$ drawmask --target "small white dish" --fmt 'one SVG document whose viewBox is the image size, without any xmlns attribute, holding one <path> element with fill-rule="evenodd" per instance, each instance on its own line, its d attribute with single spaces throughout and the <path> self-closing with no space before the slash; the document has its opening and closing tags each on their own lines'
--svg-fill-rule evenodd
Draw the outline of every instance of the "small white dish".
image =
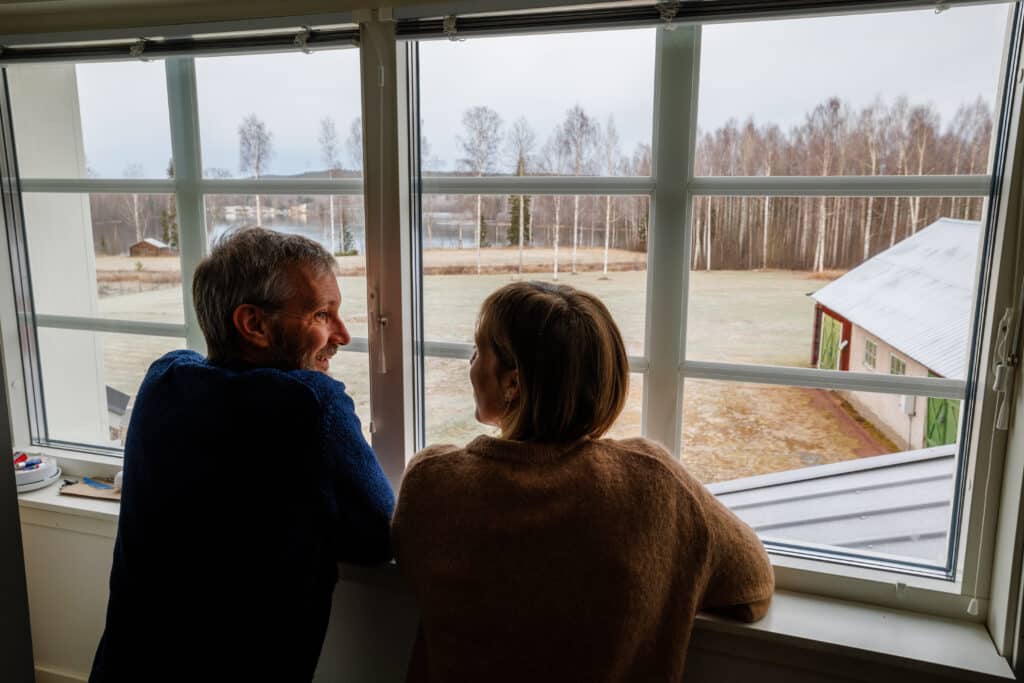
<svg viewBox="0 0 1024 683">
<path fill-rule="evenodd" d="M 58 466 L 52 475 L 41 481 L 34 482 L 29 484 L 17 485 L 17 493 L 23 493 L 47 487 L 60 480 L 62 472 Z"/>
</svg>

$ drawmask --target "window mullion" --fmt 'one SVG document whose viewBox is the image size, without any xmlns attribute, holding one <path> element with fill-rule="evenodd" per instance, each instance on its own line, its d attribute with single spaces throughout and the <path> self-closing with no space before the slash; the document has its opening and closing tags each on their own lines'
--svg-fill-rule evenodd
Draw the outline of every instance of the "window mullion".
<svg viewBox="0 0 1024 683">
<path fill-rule="evenodd" d="M 643 410 L 643 434 L 678 454 L 680 450 L 683 402 L 682 385 L 677 370 L 684 358 L 686 319 L 684 315 L 688 284 L 692 197 L 683 191 L 693 174 L 700 58 L 700 27 L 687 25 L 674 30 L 658 29 L 656 50 L 654 126 L 652 174 L 657 181 L 651 202 L 648 275 L 647 354 L 650 363 L 644 385 Z"/>
<path fill-rule="evenodd" d="M 127 178 L 123 179 L 87 178 L 32 178 L 21 180 L 21 191 L 27 193 L 45 193 L 52 194 L 63 193 L 78 194 L 109 193 L 128 194 L 132 193 L 143 194 L 151 194 L 170 193 L 175 191 L 175 182 L 171 179 L 145 179 Z"/>
<path fill-rule="evenodd" d="M 398 59 L 397 51 L 409 49 L 405 44 L 396 45 L 394 22 L 378 20 L 375 11 L 370 19 L 360 24 L 360 59 L 361 67 L 366 264 L 369 325 L 369 352 L 372 443 L 383 469 L 393 484 L 397 485 L 404 471 L 406 455 L 414 450 L 411 307 L 406 304 L 411 287 L 409 268 L 410 252 L 408 198 L 408 132 L 405 97 L 406 59 Z"/>
<path fill-rule="evenodd" d="M 179 246 L 185 327 L 188 348 L 205 353 L 205 343 L 194 309 L 191 283 L 196 267 L 206 253 L 206 232 L 203 199 L 199 186 L 202 175 L 195 69 L 194 60 L 190 58 L 174 58 L 165 61 L 172 152 L 174 167 L 175 198 L 179 224 Z"/>
<path fill-rule="evenodd" d="M 786 386 L 795 386 L 904 395 L 910 395 L 963 400 L 967 392 L 967 381 L 937 377 L 922 377 L 891 374 L 868 373 L 812 368 L 796 368 L 735 363 L 727 363 L 687 360 L 680 368 L 682 375 L 695 379 L 753 383 Z"/>
<path fill-rule="evenodd" d="M 270 195 L 274 194 L 291 195 L 362 195 L 363 189 L 362 179 L 356 178 L 340 178 L 330 179 L 260 178 L 258 179 L 205 179 L 200 181 L 200 190 L 205 194 L 251 194 Z"/>
<path fill-rule="evenodd" d="M 132 320 L 44 314 L 35 314 L 36 327 L 45 328 L 76 330 L 117 334 L 131 334 L 147 336 L 186 337 L 187 332 L 185 326 L 173 323 Z"/>
<path fill-rule="evenodd" d="M 570 196 L 587 194 L 600 195 L 639 195 L 650 194 L 654 188 L 654 178 L 641 176 L 619 176 L 611 177 L 589 176 L 438 176 L 428 176 L 423 179 L 423 190 L 425 194 L 459 195 L 566 195 Z"/>
<path fill-rule="evenodd" d="M 991 175 L 965 175 L 961 176 L 939 175 L 904 176 L 892 175 L 859 176 L 704 176 L 692 178 L 688 188 L 692 193 L 703 196 L 747 196 L 762 197 L 766 196 L 889 197 L 979 197 L 988 195 L 991 184 Z"/>
</svg>

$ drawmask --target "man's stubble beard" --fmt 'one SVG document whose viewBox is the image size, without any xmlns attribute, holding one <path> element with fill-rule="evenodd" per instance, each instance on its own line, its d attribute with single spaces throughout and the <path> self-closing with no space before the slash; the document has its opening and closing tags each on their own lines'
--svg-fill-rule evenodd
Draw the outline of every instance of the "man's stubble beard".
<svg viewBox="0 0 1024 683">
<path fill-rule="evenodd" d="M 338 345 L 329 345 L 325 347 L 305 351 L 296 343 L 294 337 L 285 333 L 280 324 L 274 324 L 271 329 L 272 341 L 270 352 L 272 367 L 286 371 L 298 369 L 320 371 L 316 364 L 316 357 L 322 353 L 329 359 L 338 351 Z"/>
</svg>

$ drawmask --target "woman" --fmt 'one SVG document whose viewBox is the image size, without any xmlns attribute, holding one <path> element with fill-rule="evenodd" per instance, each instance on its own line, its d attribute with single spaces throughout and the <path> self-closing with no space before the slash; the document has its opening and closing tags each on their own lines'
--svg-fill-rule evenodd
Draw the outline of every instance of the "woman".
<svg viewBox="0 0 1024 683">
<path fill-rule="evenodd" d="M 645 439 L 601 439 L 622 410 L 628 390 L 628 361 L 619 331 L 604 305 L 594 296 L 563 285 L 532 282 L 506 285 L 483 302 L 470 372 L 478 421 L 499 427 L 501 437 L 479 436 L 465 447 L 433 446 L 416 455 L 404 477 L 392 529 L 396 557 L 418 600 L 423 622 L 407 678 L 411 681 L 588 681 L 678 681 L 682 677 L 687 645 L 697 610 L 712 610 L 751 622 L 765 614 L 773 589 L 772 569 L 758 538 L 661 447 Z"/>
</svg>

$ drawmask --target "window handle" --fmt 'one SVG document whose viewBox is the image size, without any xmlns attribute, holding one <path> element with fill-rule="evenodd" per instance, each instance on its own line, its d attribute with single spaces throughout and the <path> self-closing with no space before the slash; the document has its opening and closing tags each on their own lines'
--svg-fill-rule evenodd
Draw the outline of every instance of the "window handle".
<svg viewBox="0 0 1024 683">
<path fill-rule="evenodd" d="M 387 374 L 386 337 L 386 329 L 389 322 L 389 318 L 381 313 L 380 300 L 378 292 L 375 289 L 370 291 L 369 295 L 371 303 L 371 313 L 373 324 L 376 328 L 378 345 L 378 374 L 382 375 Z"/>
</svg>

